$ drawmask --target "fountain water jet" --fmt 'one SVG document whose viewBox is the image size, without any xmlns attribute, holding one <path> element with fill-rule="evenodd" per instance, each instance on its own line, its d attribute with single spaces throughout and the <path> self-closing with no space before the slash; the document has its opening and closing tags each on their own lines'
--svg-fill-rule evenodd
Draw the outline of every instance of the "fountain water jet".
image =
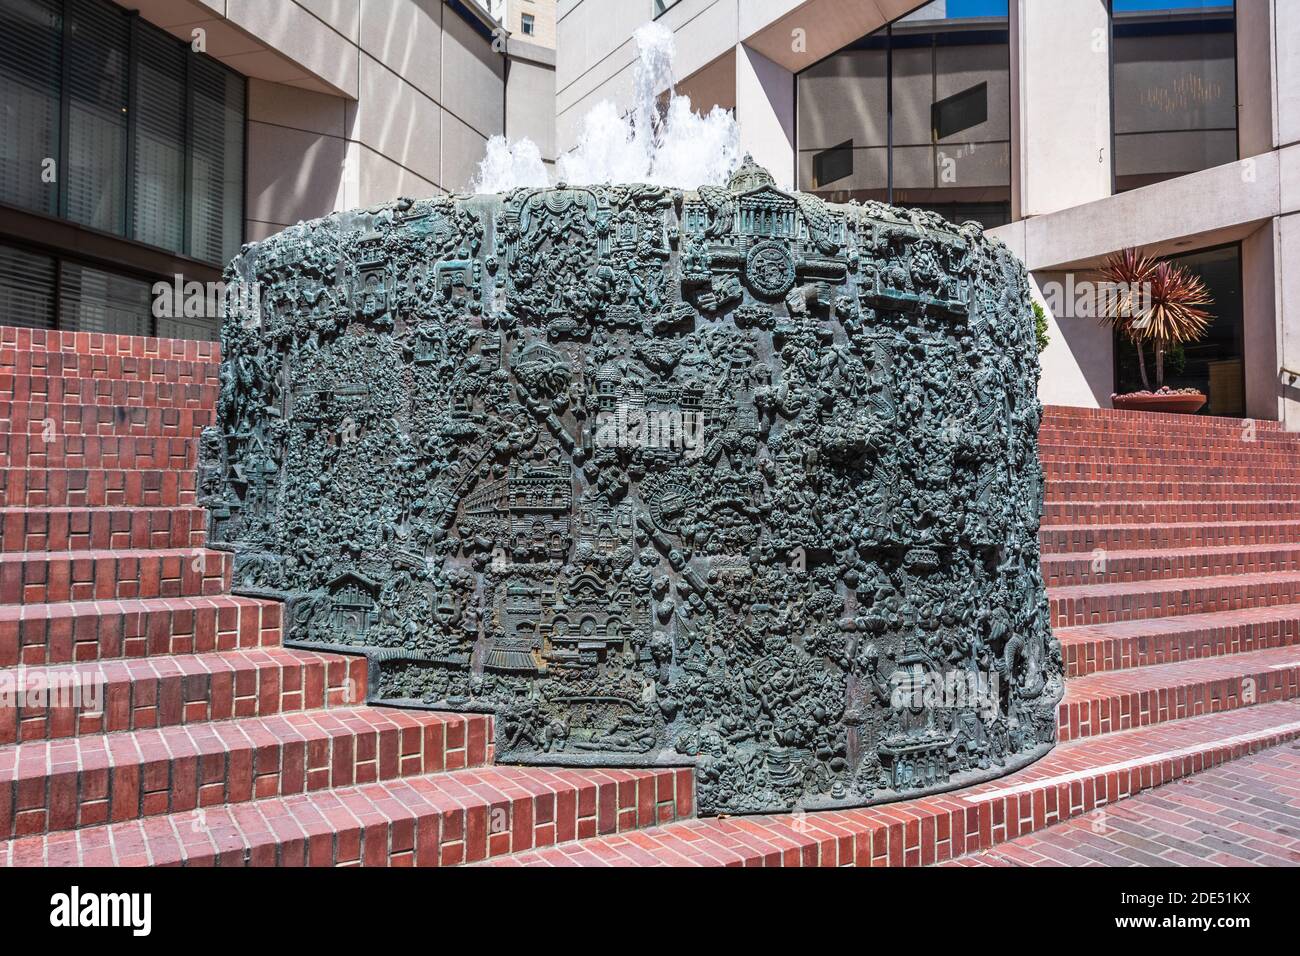
<svg viewBox="0 0 1300 956">
<path fill-rule="evenodd" d="M 725 184 L 740 163 L 739 131 L 734 116 L 716 105 L 705 115 L 694 111 L 689 97 L 676 94 L 672 66 L 675 55 L 674 34 L 659 23 L 646 23 L 633 36 L 639 54 L 634 74 L 634 107 L 623 117 L 611 101 L 601 101 L 584 116 L 576 148 L 560 157 L 557 165 L 560 182 L 573 186 L 636 182 L 682 188 Z M 493 136 L 470 191 L 480 195 L 506 191 L 513 188 L 546 185 L 546 171 L 536 145 L 526 138 L 513 144 Z"/>
</svg>

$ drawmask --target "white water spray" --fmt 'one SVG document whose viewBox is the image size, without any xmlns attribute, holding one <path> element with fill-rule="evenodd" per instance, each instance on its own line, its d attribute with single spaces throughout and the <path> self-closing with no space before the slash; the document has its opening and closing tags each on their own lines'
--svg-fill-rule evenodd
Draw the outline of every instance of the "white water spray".
<svg viewBox="0 0 1300 956">
<path fill-rule="evenodd" d="M 538 146 L 528 137 L 511 144 L 504 136 L 497 135 L 488 140 L 484 158 L 479 164 L 477 174 L 472 185 L 473 193 L 482 194 L 502 192 L 519 187 L 544 187 L 549 184 L 546 170 Z"/>
<path fill-rule="evenodd" d="M 571 185 L 640 182 L 675 188 L 695 188 L 702 185 L 724 185 L 741 161 L 738 127 L 733 114 L 715 105 L 706 115 L 692 110 L 690 97 L 675 93 L 672 66 L 675 54 L 674 34 L 660 23 L 646 23 L 633 35 L 639 53 L 634 78 L 634 107 L 628 115 L 621 117 L 613 103 L 603 100 L 584 116 L 577 147 L 558 159 L 558 179 Z M 503 137 L 492 137 L 471 189 L 478 194 L 501 192 L 514 188 L 546 186 L 548 177 L 537 146 L 527 138 L 510 144 Z M 665 104 L 660 98 L 665 92 L 669 93 Z"/>
</svg>

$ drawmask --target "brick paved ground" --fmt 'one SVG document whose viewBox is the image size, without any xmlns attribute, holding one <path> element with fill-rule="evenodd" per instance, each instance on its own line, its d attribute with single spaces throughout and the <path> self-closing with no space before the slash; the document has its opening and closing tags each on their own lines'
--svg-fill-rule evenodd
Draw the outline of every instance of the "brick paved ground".
<svg viewBox="0 0 1300 956">
<path fill-rule="evenodd" d="M 1157 789 L 945 865 L 1042 866 L 1300 866 L 1300 743 L 1282 745 Z"/>
</svg>

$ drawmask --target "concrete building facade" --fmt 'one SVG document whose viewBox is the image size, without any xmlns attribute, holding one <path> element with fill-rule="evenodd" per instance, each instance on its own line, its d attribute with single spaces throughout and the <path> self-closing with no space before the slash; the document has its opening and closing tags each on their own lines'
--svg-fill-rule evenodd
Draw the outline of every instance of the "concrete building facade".
<svg viewBox="0 0 1300 956">
<path fill-rule="evenodd" d="M 509 32 L 520 40 L 554 50 L 556 43 L 556 0 L 490 0 L 489 9 L 495 19 L 504 25 Z"/>
<path fill-rule="evenodd" d="M 178 275 L 203 282 L 214 280 L 242 242 L 258 240 L 297 221 L 403 196 L 420 197 L 467 189 L 491 135 L 531 136 L 553 162 L 553 50 L 496 20 L 482 0 L 0 0 L 0 106 L 14 125 L 0 151 L 0 324 L 76 326 L 146 334 L 213 335 L 214 320 L 157 325 L 140 309 L 150 280 Z M 72 273 L 83 277 L 75 290 L 66 279 Z M 49 289 L 29 277 L 49 275 Z"/>
<path fill-rule="evenodd" d="M 935 209 L 952 219 L 977 219 L 1024 259 L 1049 310 L 1049 344 L 1043 355 L 1042 399 L 1049 403 L 1108 407 L 1112 392 L 1135 388 L 1133 348 L 1060 295 L 1087 280 L 1108 254 L 1129 246 L 1175 258 L 1203 277 L 1215 296 L 1215 320 L 1205 341 L 1188 347 L 1167 381 L 1207 391 L 1210 413 L 1281 421 L 1300 430 L 1300 34 L 1300 4 L 1282 0 L 753 0 L 559 0 L 556 102 L 558 149 L 572 149 L 583 113 L 602 98 L 630 105 L 635 56 L 632 32 L 653 17 L 677 35 L 679 87 L 702 109 L 717 104 L 736 111 L 745 147 L 783 183 L 840 200 L 873 198 Z"/>
</svg>

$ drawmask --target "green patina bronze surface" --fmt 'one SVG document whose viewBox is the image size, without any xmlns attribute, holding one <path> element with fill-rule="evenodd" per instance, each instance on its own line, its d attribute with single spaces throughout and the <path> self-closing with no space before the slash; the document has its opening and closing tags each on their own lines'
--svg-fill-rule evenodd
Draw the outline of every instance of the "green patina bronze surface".
<svg viewBox="0 0 1300 956">
<path fill-rule="evenodd" d="M 284 599 L 287 642 L 367 654 L 372 702 L 495 712 L 498 761 L 604 764 L 694 763 L 703 813 L 853 805 L 917 795 L 999 775 L 1039 757 L 1053 744 L 1063 665 L 1050 628 L 1036 542 L 1042 501 L 1034 324 L 1023 266 L 973 222 L 956 227 L 931 214 L 874 204 L 838 206 L 776 189 L 767 173 L 747 163 L 727 187 L 681 192 L 639 185 L 517 191 L 497 197 L 408 200 L 301 224 L 246 249 L 230 268 L 236 301 L 224 329 L 219 422 L 204 434 L 199 494 L 210 512 L 210 542 L 234 552 L 236 592 Z"/>
</svg>

